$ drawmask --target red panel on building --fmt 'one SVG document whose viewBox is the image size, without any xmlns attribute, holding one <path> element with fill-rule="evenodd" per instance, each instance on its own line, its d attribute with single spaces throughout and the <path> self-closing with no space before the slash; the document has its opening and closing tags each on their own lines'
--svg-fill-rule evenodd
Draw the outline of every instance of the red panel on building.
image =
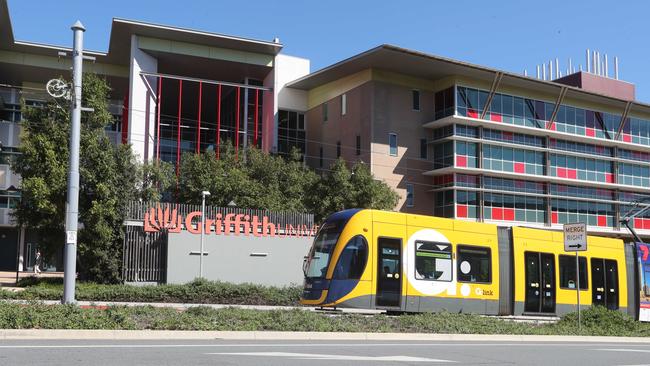
<svg viewBox="0 0 650 366">
<path fill-rule="evenodd" d="M 643 226 L 643 222 L 641 218 L 634 218 L 634 228 L 639 229 L 641 229 Z"/>
<path fill-rule="evenodd" d="M 476 111 L 472 109 L 468 109 L 467 112 L 467 116 L 471 118 L 477 118 L 479 117 L 477 111 Z"/>
<path fill-rule="evenodd" d="M 609 173 L 605 173 L 605 181 L 608 183 L 614 183 L 613 174 Z"/>
<path fill-rule="evenodd" d="M 566 168 L 559 168 L 558 166 L 557 171 L 557 176 L 562 178 L 566 178 L 567 176 L 567 172 Z"/>
<path fill-rule="evenodd" d="M 514 172 L 517 173 L 525 173 L 525 164 L 520 162 L 515 162 L 514 165 Z"/>
<path fill-rule="evenodd" d="M 460 218 L 467 218 L 467 206 L 465 205 L 459 205 L 461 204 L 457 205 L 457 217 Z"/>
<path fill-rule="evenodd" d="M 572 179 L 577 179 L 577 171 L 574 169 L 567 169 L 567 178 Z"/>
<path fill-rule="evenodd" d="M 503 220 L 503 209 L 501 208 L 492 208 L 492 219 L 495 220 Z"/>
<path fill-rule="evenodd" d="M 595 137 L 595 130 L 592 128 L 586 128 L 586 136 L 593 137 Z"/>
<path fill-rule="evenodd" d="M 467 157 L 463 156 L 457 156 L 456 161 L 456 165 L 460 167 L 466 167 L 467 165 Z"/>
<path fill-rule="evenodd" d="M 556 212 L 552 212 L 551 216 L 551 220 L 554 224 L 558 223 L 559 219 L 558 218 L 558 213 Z"/>
<path fill-rule="evenodd" d="M 501 114 L 492 112 L 490 115 L 490 120 L 496 122 L 502 122 L 502 118 Z"/>
<path fill-rule="evenodd" d="M 627 134 L 623 134 L 622 137 L 623 137 L 623 141 L 626 142 L 632 142 L 632 138 L 631 135 Z"/>
<path fill-rule="evenodd" d="M 507 208 L 503 210 L 504 212 L 503 214 L 504 220 L 510 221 L 514 221 L 515 215 L 514 209 L 510 208 Z"/>
<path fill-rule="evenodd" d="M 607 217 L 603 215 L 598 215 L 597 220 L 598 221 L 597 225 L 602 227 L 606 227 L 607 225 Z"/>
</svg>

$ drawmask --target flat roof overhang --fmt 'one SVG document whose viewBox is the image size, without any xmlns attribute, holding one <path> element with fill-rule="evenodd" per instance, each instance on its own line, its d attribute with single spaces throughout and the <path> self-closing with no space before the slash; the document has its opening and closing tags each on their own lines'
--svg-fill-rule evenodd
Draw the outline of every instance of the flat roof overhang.
<svg viewBox="0 0 650 366">
<path fill-rule="evenodd" d="M 391 45 L 381 45 L 317 71 L 290 83 L 286 86 L 297 89 L 310 90 L 317 87 L 367 69 L 379 69 L 428 80 L 438 80 L 446 77 L 463 76 L 492 83 L 497 73 L 503 73 L 501 84 L 526 89 L 532 89 L 557 96 L 564 87 L 568 90 L 566 96 L 591 102 L 612 106 L 616 108 L 624 108 L 628 100 L 614 98 L 552 81 L 546 81 L 535 78 L 460 61 L 411 50 Z M 633 110 L 650 114 L 650 105 L 633 100 Z"/>
<path fill-rule="evenodd" d="M 128 63 L 130 58 L 130 35 L 135 35 L 160 39 L 168 41 L 175 41 L 199 45 L 274 56 L 280 52 L 283 46 L 279 43 L 251 39 L 189 29 L 156 24 L 124 19 L 114 18 L 112 24 L 108 55 L 111 60 L 118 63 Z"/>
</svg>

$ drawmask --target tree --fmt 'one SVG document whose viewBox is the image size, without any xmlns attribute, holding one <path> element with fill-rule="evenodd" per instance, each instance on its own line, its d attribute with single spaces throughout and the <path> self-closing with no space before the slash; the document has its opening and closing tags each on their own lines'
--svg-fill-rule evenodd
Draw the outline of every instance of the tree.
<svg viewBox="0 0 650 366">
<path fill-rule="evenodd" d="M 115 122 L 108 110 L 109 88 L 104 80 L 94 74 L 85 74 L 83 81 L 83 105 L 94 109 L 94 112 L 82 112 L 80 148 L 80 173 L 78 255 L 78 270 L 81 278 L 98 282 L 119 282 L 121 275 L 123 224 L 126 206 L 129 201 L 141 197 L 160 198 L 159 184 L 152 181 L 165 175 L 152 168 L 138 165 L 129 145 L 113 146 L 104 132 L 105 126 Z M 23 129 L 21 154 L 12 165 L 12 170 L 22 176 L 22 198 L 13 213 L 19 224 L 36 231 L 39 237 L 39 246 L 45 255 L 51 255 L 61 250 L 64 242 L 64 234 L 69 148 L 70 115 L 68 105 L 53 100 L 41 108 L 23 107 Z"/>
<path fill-rule="evenodd" d="M 209 152 L 201 154 L 187 153 L 183 154 L 179 171 L 178 198 L 181 202 L 197 204 L 201 203 L 201 192 L 207 190 L 212 193 L 206 200 L 209 205 L 225 206 L 233 201 L 240 207 L 286 211 L 308 212 L 304 193 L 313 185 L 317 178 L 314 172 L 303 166 L 299 154 L 294 154 L 287 159 L 265 153 L 254 147 L 241 151 L 236 155 L 232 146 L 226 145 L 217 160 L 215 153 Z"/>
<path fill-rule="evenodd" d="M 348 169 L 344 160 L 339 159 L 330 168 L 330 172 L 320 177 L 314 171 L 304 166 L 300 155 L 296 150 L 287 157 L 274 156 L 263 152 L 255 148 L 249 148 L 236 155 L 232 146 L 228 145 L 220 155 L 220 160 L 211 152 L 200 154 L 186 153 L 182 156 L 179 177 L 178 200 L 185 203 L 201 204 L 201 191 L 207 190 L 212 193 L 206 200 L 209 205 L 224 206 L 233 201 L 240 207 L 283 211 L 310 212 L 315 213 L 315 219 L 318 223 L 332 213 L 349 208 L 393 209 L 398 201 L 398 195 L 385 183 L 374 179 L 367 166 L 358 162 Z"/>
<path fill-rule="evenodd" d="M 339 158 L 330 167 L 330 172 L 320 179 L 310 194 L 311 202 L 310 206 L 317 222 L 324 220 L 331 213 L 351 208 L 367 208 L 387 210 L 392 210 L 398 203 L 399 195 L 387 184 L 374 178 L 368 167 L 362 162 L 357 162 L 349 170 L 344 160 Z"/>
</svg>

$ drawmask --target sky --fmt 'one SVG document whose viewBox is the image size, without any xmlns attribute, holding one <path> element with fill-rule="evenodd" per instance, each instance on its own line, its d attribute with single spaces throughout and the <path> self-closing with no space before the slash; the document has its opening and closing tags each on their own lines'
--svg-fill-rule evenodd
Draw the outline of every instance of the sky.
<svg viewBox="0 0 650 366">
<path fill-rule="evenodd" d="M 572 58 L 574 65 L 585 64 L 585 52 L 587 48 L 609 54 L 613 76 L 613 56 L 619 56 L 619 78 L 636 84 L 636 100 L 650 104 L 650 48 L 648 44 L 650 2 L 625 0 L 613 1 L 546 0 L 542 1 L 471 1 L 467 0 L 435 1 L 328 0 L 324 1 L 296 0 L 237 0 L 233 1 L 207 0 L 115 0 L 105 1 L 83 0 L 8 0 L 15 39 L 68 46 L 72 43 L 71 25 L 78 19 L 86 26 L 85 49 L 107 51 L 112 18 L 117 17 L 270 41 L 277 36 L 284 46 L 283 53 L 310 59 L 312 72 L 382 44 L 389 44 L 513 72 L 535 74 L 536 65 L 559 58 L 562 70 L 566 68 L 568 58 Z"/>
</svg>

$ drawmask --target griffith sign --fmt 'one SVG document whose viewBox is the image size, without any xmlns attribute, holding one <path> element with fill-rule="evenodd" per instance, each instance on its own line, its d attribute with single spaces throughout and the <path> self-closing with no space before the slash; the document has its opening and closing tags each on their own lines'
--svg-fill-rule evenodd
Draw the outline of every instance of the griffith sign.
<svg viewBox="0 0 650 366">
<path fill-rule="evenodd" d="M 258 217 L 257 215 L 238 214 L 230 213 L 224 215 L 219 213 L 213 218 L 203 218 L 202 211 L 195 211 L 188 213 L 185 217 L 177 213 L 177 209 L 163 208 L 150 208 L 144 215 L 144 231 L 149 233 L 164 231 L 171 233 L 179 233 L 184 227 L 190 234 L 201 234 L 202 232 L 206 235 L 212 234 L 219 235 L 239 235 L 259 237 L 301 237 L 314 236 L 319 228 L 315 225 L 311 227 L 305 225 L 295 226 L 287 224 L 284 228 L 279 224 L 270 222 L 267 216 Z"/>
</svg>

